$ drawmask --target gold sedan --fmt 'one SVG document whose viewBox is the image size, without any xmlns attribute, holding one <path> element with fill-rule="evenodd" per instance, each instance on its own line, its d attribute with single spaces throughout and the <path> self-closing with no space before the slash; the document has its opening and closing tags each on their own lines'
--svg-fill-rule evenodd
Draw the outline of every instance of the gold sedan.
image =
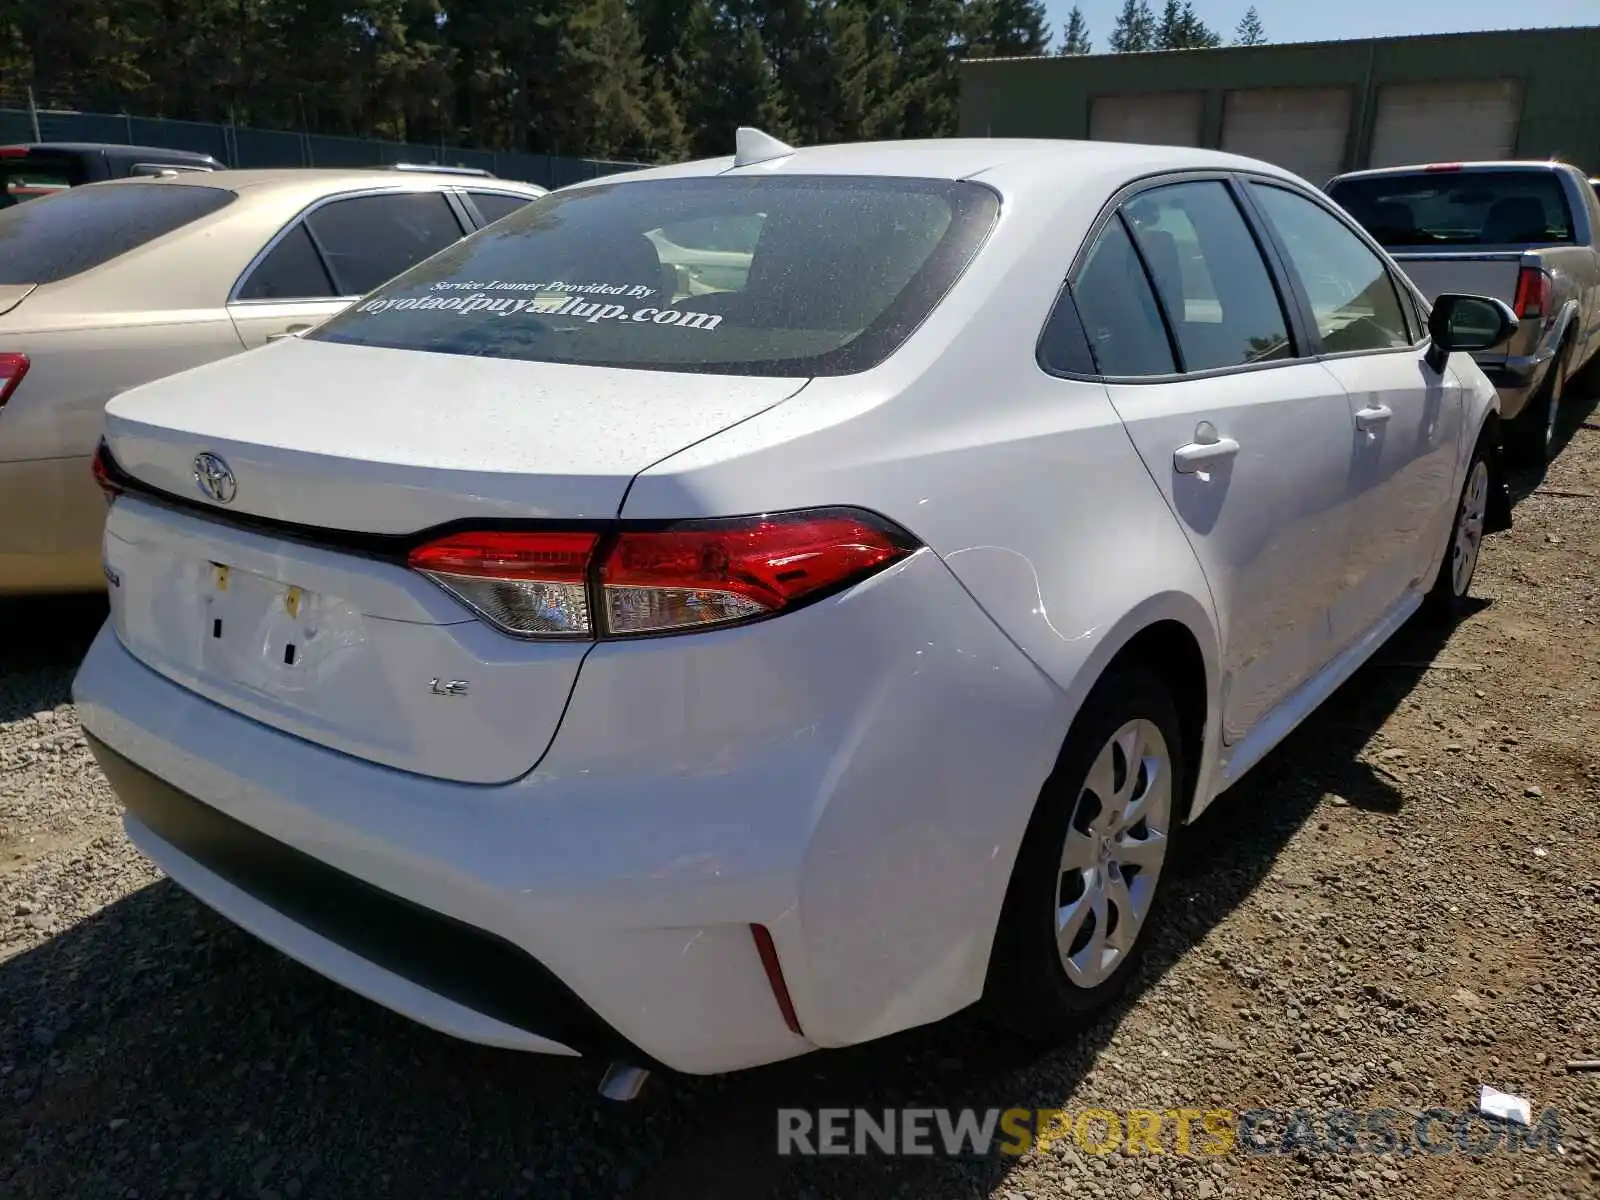
<svg viewBox="0 0 1600 1200">
<path fill-rule="evenodd" d="M 107 400 L 122 390 L 310 328 L 410 266 L 544 194 L 546 189 L 519 182 L 415 171 L 282 169 L 220 172 L 94 183 L 0 211 L 0 514 L 0 595 L 98 590 L 105 586 L 99 551 L 105 506 L 89 469 Z"/>
</svg>

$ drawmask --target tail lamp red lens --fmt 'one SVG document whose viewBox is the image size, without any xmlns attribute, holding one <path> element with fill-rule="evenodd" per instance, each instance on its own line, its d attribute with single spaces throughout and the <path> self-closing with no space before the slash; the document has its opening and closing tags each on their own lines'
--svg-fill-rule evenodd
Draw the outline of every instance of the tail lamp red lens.
<svg viewBox="0 0 1600 1200">
<path fill-rule="evenodd" d="M 713 627 L 770 615 L 861 580 L 911 553 L 916 544 L 903 531 L 873 515 L 852 510 L 829 509 L 680 524 L 664 529 L 623 529 L 609 534 L 535 531 L 459 533 L 424 545 L 411 552 L 409 563 L 502 631 L 525 637 L 626 637 Z"/>
<path fill-rule="evenodd" d="M 592 625 L 588 595 L 588 570 L 599 535 L 586 532 L 471 532 L 452 535 L 411 551 L 409 565 L 422 572 L 497 627 L 522 635 L 573 636 L 590 634 Z"/>
<path fill-rule="evenodd" d="M 1514 295 L 1513 308 L 1518 318 L 1539 318 L 1548 310 L 1551 298 L 1551 281 L 1549 276 L 1536 266 L 1525 266 L 1520 269 Z"/>
<path fill-rule="evenodd" d="M 19 353 L 0 353 L 0 408 L 4 407 L 14 393 L 29 370 L 30 360 L 27 355 Z"/>
<path fill-rule="evenodd" d="M 91 469 L 93 477 L 109 504 L 122 494 L 124 489 L 119 479 L 119 473 L 106 441 L 102 438 L 91 461 Z"/>
</svg>

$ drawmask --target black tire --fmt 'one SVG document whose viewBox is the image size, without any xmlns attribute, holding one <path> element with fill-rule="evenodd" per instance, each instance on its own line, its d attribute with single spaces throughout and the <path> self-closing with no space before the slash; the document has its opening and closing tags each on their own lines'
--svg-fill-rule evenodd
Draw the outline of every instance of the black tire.
<svg viewBox="0 0 1600 1200">
<path fill-rule="evenodd" d="M 1497 484 L 1486 437 L 1480 437 L 1468 467 L 1457 502 L 1444 555 L 1432 586 L 1424 601 L 1424 611 L 1431 618 L 1444 623 L 1454 623 L 1464 611 L 1481 554 L 1482 541 L 1488 529 L 1490 508 L 1493 503 L 1492 490 Z M 1463 524 L 1475 519 L 1477 528 L 1475 544 L 1471 548 L 1470 560 L 1462 571 L 1458 566 L 1467 548 L 1462 536 Z M 1476 498 L 1474 490 L 1481 482 L 1482 494 Z"/>
<path fill-rule="evenodd" d="M 1536 468 L 1546 465 L 1553 456 L 1556 428 L 1568 378 L 1572 343 L 1564 341 L 1551 364 L 1545 379 L 1522 412 L 1507 427 L 1506 447 L 1509 454 L 1518 465 Z"/>
<path fill-rule="evenodd" d="M 1097 683 L 1075 721 L 1054 772 L 1043 788 L 1015 863 L 995 938 L 981 1008 L 989 1022 L 1031 1041 L 1052 1044 L 1073 1033 L 1089 1014 L 1113 1001 L 1137 969 L 1159 917 L 1180 821 L 1188 809 L 1188 754 L 1170 687 L 1149 667 L 1133 664 L 1114 669 Z M 1055 919 L 1065 878 L 1062 856 L 1070 828 L 1093 806 L 1083 798 L 1091 769 L 1114 735 L 1136 720 L 1150 723 L 1164 738 L 1169 764 L 1170 795 L 1166 823 L 1166 847 L 1143 920 L 1113 971 L 1098 985 L 1084 988 L 1070 978 L 1057 945 Z"/>
</svg>

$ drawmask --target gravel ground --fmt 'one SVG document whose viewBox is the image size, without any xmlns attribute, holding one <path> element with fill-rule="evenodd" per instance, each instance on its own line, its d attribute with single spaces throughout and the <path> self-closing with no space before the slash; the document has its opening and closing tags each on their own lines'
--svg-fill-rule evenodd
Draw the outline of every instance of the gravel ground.
<svg viewBox="0 0 1600 1200">
<path fill-rule="evenodd" d="M 1175 900 L 1144 972 L 1120 1007 L 1044 1059 L 986 1035 L 962 1019 L 879 1043 L 717 1080 L 656 1080 L 633 1105 L 609 1105 L 594 1096 L 597 1067 L 457 1045 L 339 990 L 225 924 L 164 880 L 125 843 L 114 802 L 79 736 L 68 694 L 71 672 L 101 617 L 96 604 L 51 602 L 0 607 L 0 1194 L 23 1197 L 342 1197 L 420 1196 L 971 1197 L 1451 1197 L 1600 1195 L 1600 1074 L 1566 1074 L 1563 1063 L 1600 1054 L 1600 430 L 1590 400 L 1571 415 L 1571 441 L 1545 478 L 1518 478 L 1517 529 L 1490 541 L 1475 589 L 1481 604 L 1444 643 L 1407 629 L 1328 705 L 1192 830 L 1175 866 Z M 777 1106 L 1140 1108 L 1468 1108 L 1485 1082 L 1560 1112 L 1564 1154 L 1095 1157 L 1063 1145 L 1016 1159 L 780 1159 L 774 1152 Z"/>
</svg>

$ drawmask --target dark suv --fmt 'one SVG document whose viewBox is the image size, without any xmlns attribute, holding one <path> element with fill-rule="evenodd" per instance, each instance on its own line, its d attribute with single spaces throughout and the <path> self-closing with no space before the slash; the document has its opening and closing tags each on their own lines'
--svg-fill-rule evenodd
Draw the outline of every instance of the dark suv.
<svg viewBox="0 0 1600 1200">
<path fill-rule="evenodd" d="M 0 208 L 75 186 L 121 177 L 147 175 L 156 176 L 185 171 L 211 171 L 223 169 L 223 164 L 212 156 L 195 152 L 148 147 L 97 143 L 37 143 L 0 146 Z"/>
</svg>

